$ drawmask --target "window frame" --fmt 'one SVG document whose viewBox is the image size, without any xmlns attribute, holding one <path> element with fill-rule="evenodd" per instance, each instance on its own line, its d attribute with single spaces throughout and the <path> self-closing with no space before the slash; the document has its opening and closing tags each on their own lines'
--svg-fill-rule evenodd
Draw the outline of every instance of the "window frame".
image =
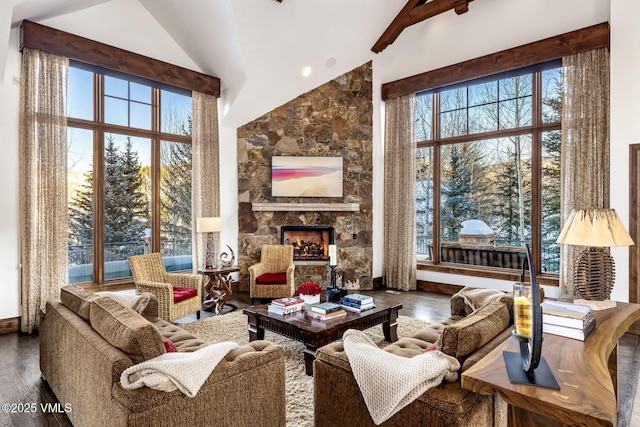
<svg viewBox="0 0 640 427">
<path fill-rule="evenodd" d="M 161 252 L 161 223 L 160 206 L 161 200 L 160 151 L 162 140 L 192 145 L 192 137 L 183 135 L 161 132 L 161 91 L 165 90 L 192 97 L 191 91 L 77 61 L 71 60 L 68 66 L 93 72 L 93 120 L 81 119 L 67 116 L 67 127 L 93 131 L 93 191 L 94 195 L 93 204 L 94 223 L 93 232 L 93 281 L 76 283 L 88 289 L 119 288 L 129 288 L 133 281 L 132 277 L 104 280 L 104 209 L 105 205 L 104 192 L 104 150 L 105 136 L 110 133 L 146 138 L 151 141 L 151 198 L 150 202 L 151 220 L 151 252 Z M 104 76 L 115 77 L 151 87 L 151 126 L 149 130 L 105 123 L 104 110 Z"/>
<path fill-rule="evenodd" d="M 561 131 L 561 122 L 543 122 L 542 109 L 542 71 L 563 66 L 560 58 L 556 60 L 469 80 L 416 93 L 416 96 L 428 94 L 432 96 L 431 125 L 430 139 L 416 142 L 416 148 L 433 148 L 433 240 L 431 260 L 417 260 L 417 269 L 506 280 L 519 280 L 520 271 L 516 269 L 506 269 L 483 266 L 445 262 L 440 261 L 441 229 L 441 147 L 448 145 L 521 135 L 531 135 L 532 165 L 531 188 L 531 245 L 533 261 L 539 271 L 536 272 L 539 282 L 546 285 L 558 286 L 559 274 L 541 272 L 542 260 L 542 169 L 543 133 L 551 131 Z M 445 137 L 441 137 L 440 108 L 440 92 L 516 76 L 524 74 L 532 74 L 532 118 L 531 125 L 521 127 Z"/>
</svg>

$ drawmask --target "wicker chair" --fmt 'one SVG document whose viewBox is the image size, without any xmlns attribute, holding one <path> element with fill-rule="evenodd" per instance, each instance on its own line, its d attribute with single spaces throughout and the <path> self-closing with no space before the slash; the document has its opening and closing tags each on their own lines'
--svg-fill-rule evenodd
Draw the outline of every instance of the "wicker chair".
<svg viewBox="0 0 640 427">
<path fill-rule="evenodd" d="M 160 252 L 129 257 L 129 261 L 133 275 L 134 282 L 138 293 L 148 292 L 154 294 L 158 301 L 158 317 L 170 322 L 196 312 L 196 316 L 199 320 L 202 306 L 201 292 L 202 284 L 202 275 L 167 273 L 162 257 Z M 175 299 L 180 301 L 174 304 Z"/>
<path fill-rule="evenodd" d="M 263 245 L 261 249 L 261 257 L 260 262 L 249 267 L 250 279 L 250 297 L 252 301 L 256 298 L 279 298 L 292 296 L 295 292 L 295 285 L 294 274 L 295 266 L 293 262 L 293 246 L 289 245 Z"/>
</svg>

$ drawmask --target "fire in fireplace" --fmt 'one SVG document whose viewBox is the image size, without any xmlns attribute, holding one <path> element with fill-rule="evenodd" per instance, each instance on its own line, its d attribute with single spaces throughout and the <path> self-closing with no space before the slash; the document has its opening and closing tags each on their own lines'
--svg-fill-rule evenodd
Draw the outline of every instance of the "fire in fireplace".
<svg viewBox="0 0 640 427">
<path fill-rule="evenodd" d="M 281 244 L 289 244 L 294 246 L 294 261 L 329 261 L 328 246 L 334 243 L 334 229 L 330 226 L 281 226 Z"/>
</svg>

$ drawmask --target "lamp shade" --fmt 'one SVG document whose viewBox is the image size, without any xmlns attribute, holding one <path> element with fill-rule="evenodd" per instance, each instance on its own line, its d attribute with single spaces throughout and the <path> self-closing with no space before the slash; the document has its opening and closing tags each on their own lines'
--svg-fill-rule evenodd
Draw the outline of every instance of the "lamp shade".
<svg viewBox="0 0 640 427">
<path fill-rule="evenodd" d="M 633 241 L 629 235 L 614 209 L 585 209 L 581 210 L 573 210 L 558 238 L 557 243 L 571 245 L 594 247 L 604 247 L 627 246 L 634 245 Z"/>
<path fill-rule="evenodd" d="M 197 218 L 196 223 L 196 231 L 205 233 L 210 232 L 217 232 L 222 230 L 222 218 L 218 217 L 204 217 L 200 218 Z"/>
</svg>

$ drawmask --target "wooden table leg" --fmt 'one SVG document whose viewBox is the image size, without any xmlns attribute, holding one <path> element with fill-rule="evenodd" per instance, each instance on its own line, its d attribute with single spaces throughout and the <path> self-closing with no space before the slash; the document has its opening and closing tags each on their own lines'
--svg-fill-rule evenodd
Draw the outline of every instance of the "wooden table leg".
<svg viewBox="0 0 640 427">
<path fill-rule="evenodd" d="M 262 340 L 264 339 L 265 332 L 264 328 L 259 327 L 258 324 L 257 317 L 254 315 L 248 315 L 248 323 L 249 341 Z"/>
<path fill-rule="evenodd" d="M 305 348 L 303 351 L 305 367 L 305 371 L 306 375 L 311 376 L 313 375 L 313 363 L 315 359 L 316 347 L 311 344 L 305 344 Z"/>
<path fill-rule="evenodd" d="M 213 309 L 215 314 L 218 314 L 219 309 L 218 304 L 222 293 L 215 289 L 216 279 L 214 275 L 207 274 L 208 280 L 204 287 L 205 293 L 211 298 L 203 300 L 203 310 L 209 311 Z"/>
<path fill-rule="evenodd" d="M 217 280 L 219 285 L 222 289 L 223 293 L 221 298 L 218 302 L 218 311 L 221 311 L 224 306 L 231 297 L 232 293 L 233 293 L 229 283 L 231 279 L 231 274 L 225 275 L 221 274 L 217 276 Z"/>
<path fill-rule="evenodd" d="M 386 341 L 393 342 L 398 341 L 397 332 L 397 324 L 398 312 L 399 310 L 394 307 L 389 309 L 389 321 L 382 324 L 383 332 Z"/>
</svg>

